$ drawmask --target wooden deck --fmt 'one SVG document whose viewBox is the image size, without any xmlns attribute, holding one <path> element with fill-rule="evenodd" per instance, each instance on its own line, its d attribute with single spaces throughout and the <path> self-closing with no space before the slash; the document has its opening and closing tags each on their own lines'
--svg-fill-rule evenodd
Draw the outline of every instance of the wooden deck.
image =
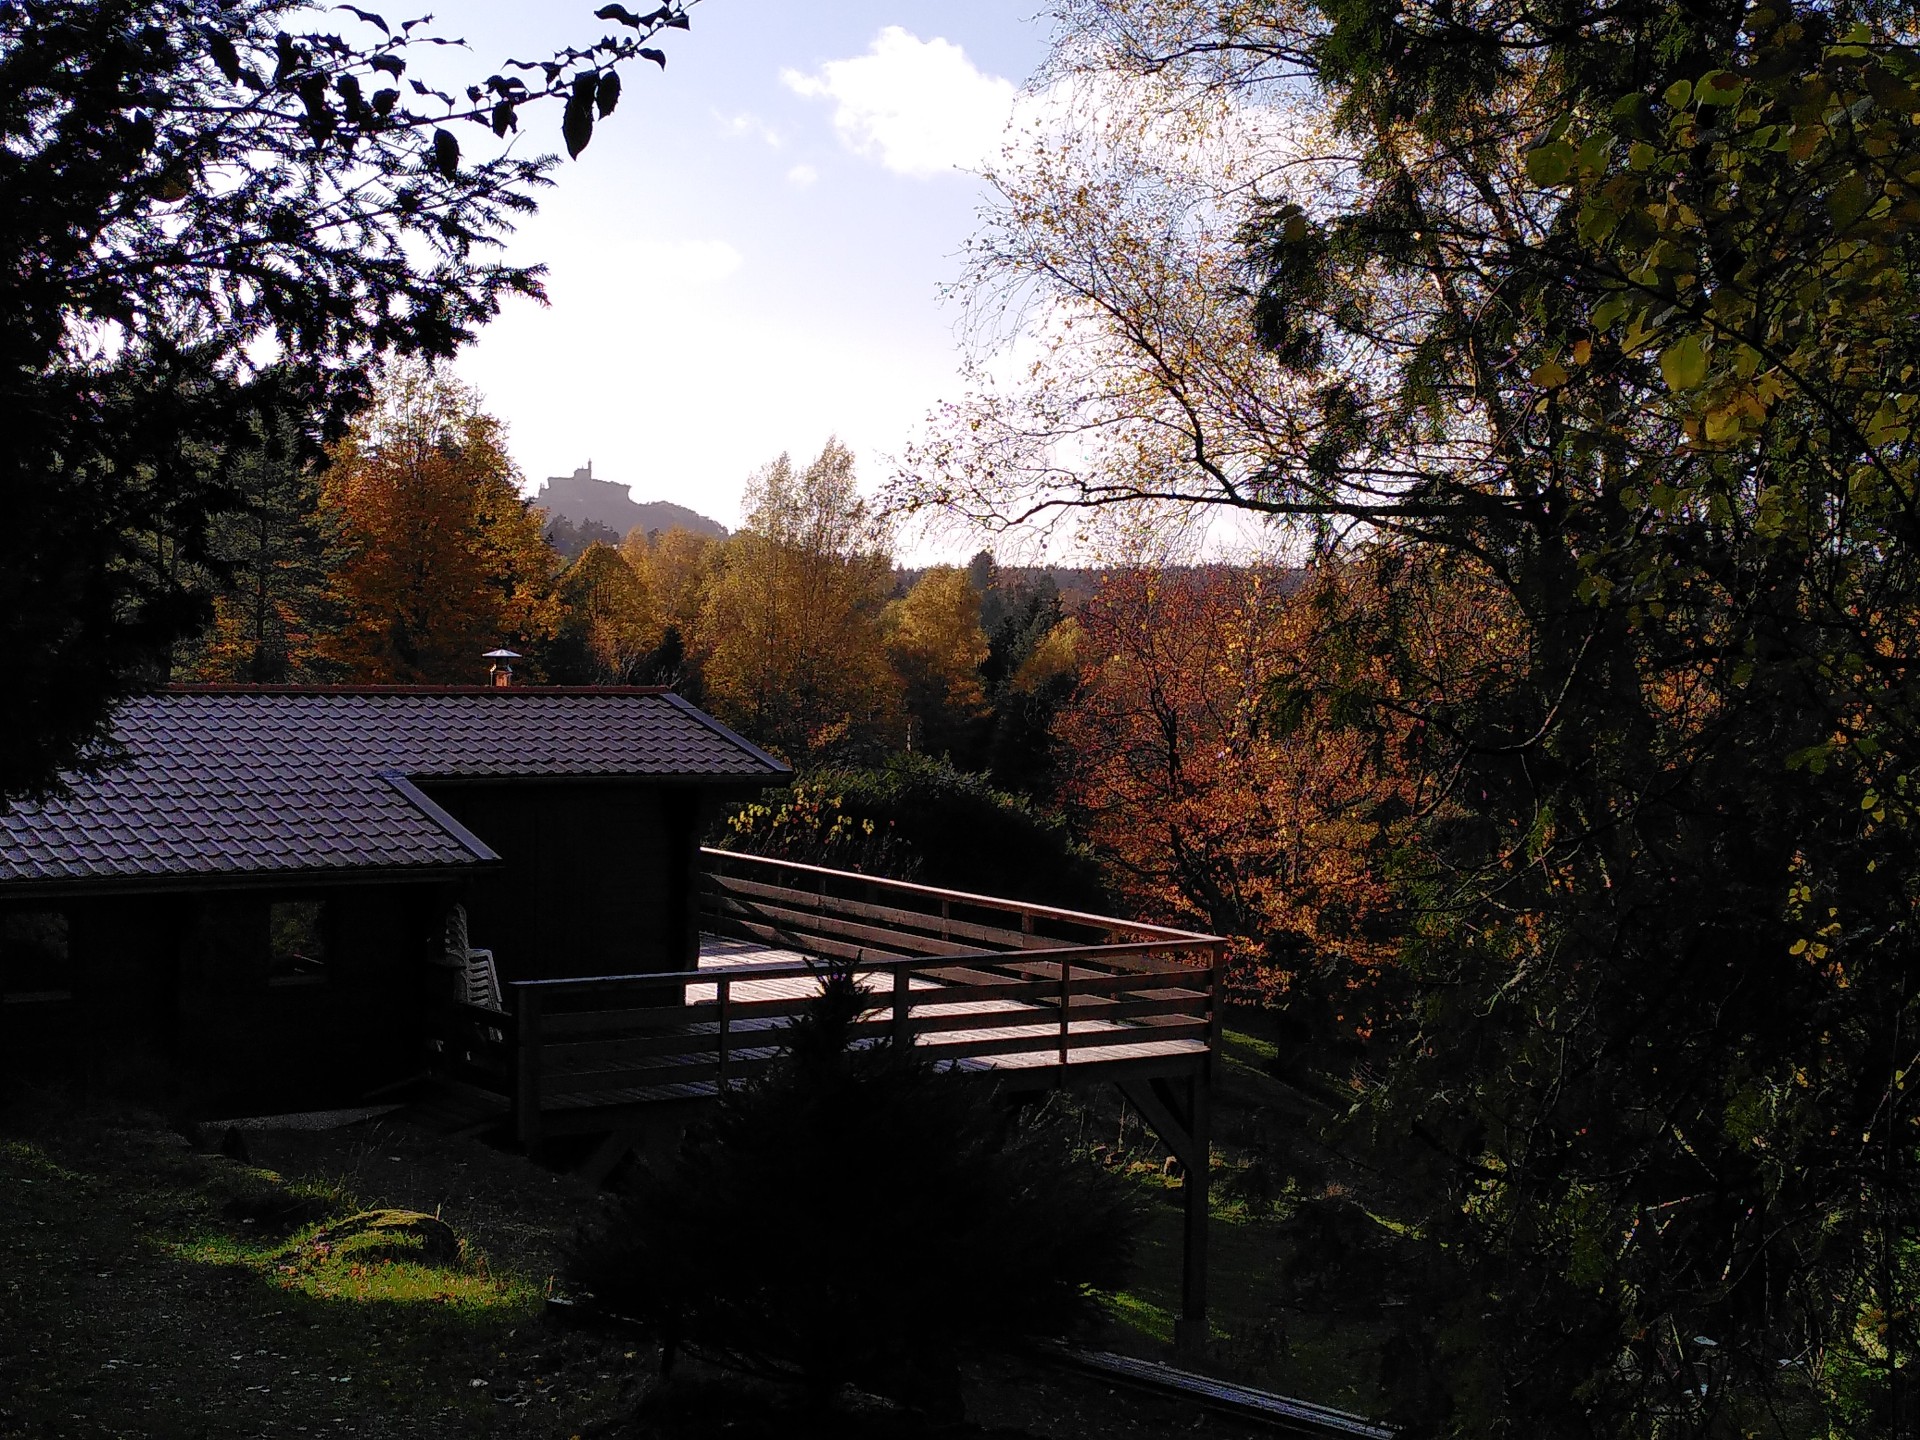
<svg viewBox="0 0 1920 1440">
<path fill-rule="evenodd" d="M 1080 1066 L 1151 1060 L 1200 1062 L 1208 1053 L 1203 988 L 1158 987 L 1139 992 L 1159 1000 L 1194 1005 L 1194 1021 L 1177 1034 L 1163 1028 L 1143 1035 L 1139 1025 L 1103 1017 L 1092 1008 L 1118 1000 L 1077 993 L 1068 1013 L 1065 1056 L 1062 1062 L 1057 1004 L 1016 998 L 953 999 L 941 992 L 991 977 L 956 974 L 960 967 L 941 967 L 940 972 L 908 973 L 909 1027 L 914 1045 L 929 1049 L 945 1067 L 973 1073 L 1032 1071 L 1060 1065 Z M 813 974 L 760 976 L 758 967 L 808 965 L 807 956 L 755 943 L 707 934 L 701 937 L 700 972 L 742 977 L 730 981 L 731 996 L 741 1004 L 770 1000 L 805 1002 L 819 993 L 819 979 Z M 887 972 L 858 971 L 855 982 L 882 1008 L 892 1005 L 892 985 Z M 718 983 L 689 983 L 685 1002 L 690 1005 L 718 1001 Z M 1058 963 L 1034 962 L 1042 979 L 1057 983 Z M 1004 1048 L 1032 1043 L 1035 1048 Z M 784 1021 L 763 1021 L 771 1027 Z"/>
<path fill-rule="evenodd" d="M 846 968 L 874 1004 L 856 1025 L 856 1036 L 912 1045 L 942 1068 L 1023 1084 L 1186 1075 L 1208 1064 L 1219 1018 L 1216 997 L 1219 944 L 1215 938 L 1063 910 L 710 851 L 708 922 L 696 971 L 511 982 L 506 1013 L 471 1004 L 443 1006 L 435 1030 L 441 1072 L 511 1099 L 519 1139 L 531 1146 L 548 1134 L 606 1129 L 637 1106 L 708 1100 L 765 1067 L 780 1051 L 782 1031 L 817 995 L 826 966 Z"/>
<path fill-rule="evenodd" d="M 506 1010 L 450 1003 L 435 1011 L 432 1041 L 438 1074 L 496 1096 L 510 1109 L 517 1138 L 531 1151 L 555 1135 L 603 1135 L 593 1166 L 614 1164 L 645 1128 L 705 1104 L 765 1069 L 782 1051 L 782 1033 L 817 995 L 828 966 L 846 971 L 873 1002 L 854 1025 L 855 1043 L 907 1044 L 941 1068 L 1021 1087 L 1113 1082 L 1180 1159 L 1185 1177 L 1186 1265 L 1179 1332 L 1184 1344 L 1204 1335 L 1209 1081 L 1219 1031 L 1223 943 L 1216 937 L 1079 912 L 718 851 L 707 851 L 702 935 L 697 969 L 508 983 Z"/>
</svg>

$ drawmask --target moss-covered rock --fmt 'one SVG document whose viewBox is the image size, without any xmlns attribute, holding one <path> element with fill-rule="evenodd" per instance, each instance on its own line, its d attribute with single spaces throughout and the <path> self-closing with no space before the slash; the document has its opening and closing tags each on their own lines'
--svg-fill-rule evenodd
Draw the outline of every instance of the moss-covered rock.
<svg viewBox="0 0 1920 1440">
<path fill-rule="evenodd" d="M 381 1209 L 358 1212 L 320 1230 L 307 1242 L 309 1248 L 324 1248 L 337 1258 L 352 1257 L 360 1261 L 401 1260 L 430 1264 L 450 1264 L 458 1262 L 462 1253 L 461 1241 L 453 1228 L 437 1217 L 420 1212 L 397 1209 Z"/>
</svg>

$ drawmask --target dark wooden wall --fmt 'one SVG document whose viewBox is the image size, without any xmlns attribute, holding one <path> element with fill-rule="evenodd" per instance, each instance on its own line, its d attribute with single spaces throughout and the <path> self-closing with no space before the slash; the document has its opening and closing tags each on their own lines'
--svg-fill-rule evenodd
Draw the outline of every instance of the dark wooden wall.
<svg viewBox="0 0 1920 1440">
<path fill-rule="evenodd" d="M 715 801 L 702 791 L 650 783 L 493 783 L 432 785 L 434 798 L 503 857 L 504 864 L 463 882 L 111 895 L 22 903 L 20 908 L 60 908 L 68 914 L 73 1001 L 0 1007 L 0 1074 L 64 1074 L 113 1088 L 139 1090 L 205 1116 L 348 1105 L 423 1068 L 423 1005 L 429 987 L 447 980 L 423 962 L 443 950 L 445 913 L 457 899 L 468 906 L 470 944 L 494 950 L 502 980 L 677 971 L 698 965 L 698 841 Z M 269 986 L 266 907 L 275 899 L 324 898 L 329 902 L 329 958 L 324 985 Z"/>
<path fill-rule="evenodd" d="M 351 1105 L 423 1068 L 422 1005 L 432 974 L 423 963 L 439 943 L 450 889 L 439 884 L 348 886 L 288 892 L 244 890 L 198 894 L 84 895 L 20 907 L 63 909 L 68 916 L 72 1001 L 0 1006 L 0 1073 L 63 1079 L 146 1098 L 204 1116 Z M 277 897 L 327 900 L 328 964 L 322 983 L 279 987 L 268 984 L 267 905 Z"/>
<path fill-rule="evenodd" d="M 503 857 L 504 867 L 468 882 L 469 943 L 493 951 L 503 981 L 682 970 L 697 965 L 697 902 L 695 868 L 701 821 L 699 793 L 681 788 L 629 783 L 512 783 L 449 783 L 430 787 L 433 798 Z"/>
</svg>

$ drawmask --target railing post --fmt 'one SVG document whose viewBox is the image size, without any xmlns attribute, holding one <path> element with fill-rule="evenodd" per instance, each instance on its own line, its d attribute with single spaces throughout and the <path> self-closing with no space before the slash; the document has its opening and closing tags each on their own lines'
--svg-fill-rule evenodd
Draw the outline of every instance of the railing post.
<svg viewBox="0 0 1920 1440">
<path fill-rule="evenodd" d="M 1204 1355 L 1209 1333 L 1208 1308 L 1208 1238 L 1211 1143 L 1210 1117 L 1211 1083 L 1207 1069 L 1201 1069 L 1188 1080 L 1188 1129 L 1192 1145 L 1191 1161 L 1185 1164 L 1182 1182 L 1183 1218 L 1183 1261 L 1181 1311 L 1175 1322 L 1175 1344 L 1181 1354 Z"/>
<path fill-rule="evenodd" d="M 1059 1035 L 1059 1063 L 1064 1073 L 1068 1065 L 1070 1034 L 1070 983 L 1072 968 L 1072 962 L 1062 959 L 1058 987 L 1058 999 L 1060 1016 Z"/>
<path fill-rule="evenodd" d="M 518 1058 L 516 1088 L 517 1130 L 521 1145 L 529 1156 L 535 1153 L 541 1141 L 543 1044 L 541 1020 L 544 1002 L 541 991 L 532 985 L 517 986 L 516 1028 L 518 1043 Z"/>
<path fill-rule="evenodd" d="M 940 903 L 941 927 L 941 936 L 944 941 L 951 941 L 951 903 L 949 899 L 943 897 Z"/>
<path fill-rule="evenodd" d="M 1217 941 L 1210 949 L 1208 997 L 1208 1048 L 1207 1067 L 1210 1078 L 1217 1078 L 1220 1064 L 1219 1058 L 1224 1018 L 1224 993 L 1225 945 Z"/>
<path fill-rule="evenodd" d="M 913 1044 L 910 1023 L 910 994 L 911 974 L 905 966 L 896 966 L 893 972 L 892 983 L 893 1014 L 892 1019 L 892 1038 L 896 1048 L 903 1050 Z"/>
<path fill-rule="evenodd" d="M 717 978 L 718 1025 L 717 1090 L 724 1094 L 729 1089 L 730 1027 L 730 980 L 723 974 Z"/>
</svg>

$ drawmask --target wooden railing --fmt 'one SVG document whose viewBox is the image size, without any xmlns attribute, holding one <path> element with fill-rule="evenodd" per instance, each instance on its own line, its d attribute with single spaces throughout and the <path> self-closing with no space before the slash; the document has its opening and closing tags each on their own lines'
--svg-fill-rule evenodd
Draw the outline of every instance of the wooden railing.
<svg viewBox="0 0 1920 1440">
<path fill-rule="evenodd" d="M 782 1031 L 812 1003 L 827 965 L 844 968 L 872 1002 L 853 1027 L 857 1043 L 890 1040 L 947 1067 L 1050 1081 L 1092 1067 L 1187 1069 L 1208 1063 L 1218 1034 L 1221 946 L 1217 938 L 1072 911 L 710 851 L 705 922 L 714 933 L 801 955 L 799 959 L 718 959 L 698 971 L 514 982 L 507 986 L 510 1017 L 472 1006 L 442 1006 L 437 1013 L 442 1057 L 464 1068 L 463 1077 L 512 1098 L 518 1136 L 530 1146 L 548 1132 L 603 1129 L 612 1110 L 714 1096 L 762 1071 L 781 1051 Z"/>
<path fill-rule="evenodd" d="M 962 892 L 705 847 L 702 911 L 706 927 L 714 932 L 823 956 L 858 960 L 887 955 L 931 955 L 1056 948 L 1152 940 L 1209 947 L 1218 937 L 1034 903 Z"/>
</svg>

